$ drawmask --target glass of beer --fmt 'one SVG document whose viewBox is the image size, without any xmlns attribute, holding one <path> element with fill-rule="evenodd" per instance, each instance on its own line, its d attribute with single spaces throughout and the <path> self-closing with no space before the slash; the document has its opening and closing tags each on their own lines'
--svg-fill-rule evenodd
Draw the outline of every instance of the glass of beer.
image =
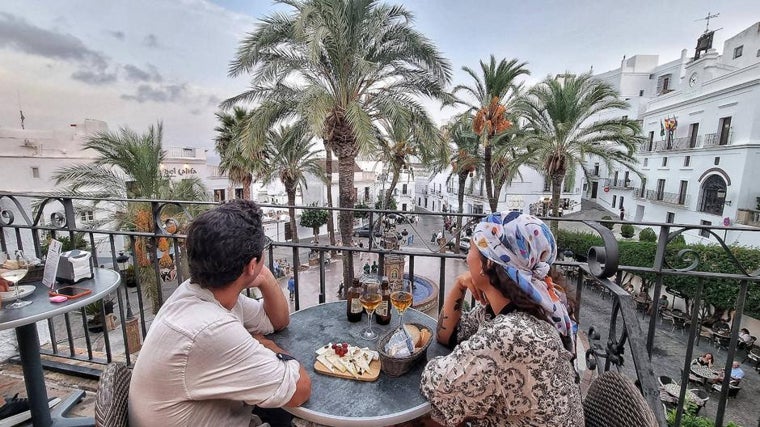
<svg viewBox="0 0 760 427">
<path fill-rule="evenodd" d="M 392 305 L 395 307 L 399 314 L 399 328 L 403 327 L 403 317 L 404 313 L 413 303 L 413 297 L 411 289 L 411 281 L 404 279 L 401 283 L 401 287 L 397 290 L 391 293 L 390 297 Z"/>
<path fill-rule="evenodd" d="M 372 328 L 372 319 L 374 311 L 382 301 L 382 297 L 379 292 L 378 283 L 367 283 L 360 299 L 362 305 L 368 314 L 368 328 L 362 332 L 361 337 L 367 340 L 373 340 L 377 339 L 378 335 Z"/>
</svg>

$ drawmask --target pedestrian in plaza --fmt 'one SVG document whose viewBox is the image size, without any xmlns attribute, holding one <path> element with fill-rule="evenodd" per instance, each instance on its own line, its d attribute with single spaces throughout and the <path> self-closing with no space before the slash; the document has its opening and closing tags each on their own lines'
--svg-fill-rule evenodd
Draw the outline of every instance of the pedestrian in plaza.
<svg viewBox="0 0 760 427">
<path fill-rule="evenodd" d="M 373 261 L 372 265 L 371 266 L 371 272 L 372 274 L 376 274 L 378 271 L 379 267 L 377 263 L 377 261 Z"/>
<path fill-rule="evenodd" d="M 410 246 L 414 243 L 414 234 L 412 233 L 410 233 L 407 238 L 407 245 Z"/>
<path fill-rule="evenodd" d="M 295 283 L 294 277 L 292 274 L 287 282 L 289 294 L 289 298 L 291 302 L 294 301 L 296 284 Z"/>
<path fill-rule="evenodd" d="M 265 258 L 267 242 L 262 225 L 262 211 L 255 202 L 237 199 L 197 215 L 187 230 L 186 249 L 190 275 L 164 303 L 151 325 L 132 373 L 128 396 L 129 425 L 138 427 L 145 426 L 205 425 L 238 426 L 260 425 L 264 421 L 273 426 L 290 425 L 293 416 L 278 408 L 300 406 L 311 396 L 311 384 L 308 374 L 301 364 L 276 344 L 263 336 L 287 327 L 290 318 L 288 303 L 277 281 L 266 266 Z M 242 291 L 251 287 L 258 288 L 263 297 L 260 301 L 247 297 Z"/>
<path fill-rule="evenodd" d="M 625 212 L 625 208 L 621 206 L 620 209 L 619 217 L 621 221 L 624 220 Z"/>
<path fill-rule="evenodd" d="M 363 268 L 364 273 L 366 274 L 370 274 L 371 270 L 371 266 L 370 266 L 369 262 L 366 262 Z"/>
<path fill-rule="evenodd" d="M 462 425 L 468 421 L 477 421 L 477 425 L 500 426 L 506 425 L 583 427 L 584 420 L 579 387 L 575 382 L 576 374 L 573 367 L 574 325 L 563 302 L 564 292 L 547 276 L 558 252 L 555 240 L 548 226 L 535 217 L 514 212 L 502 212 L 489 215 L 475 227 L 467 259 L 468 271 L 457 278 L 445 300 L 439 317 L 436 337 L 440 343 L 454 349 L 449 355 L 431 359 L 423 370 L 420 389 L 431 405 L 433 420 L 448 426 Z M 468 292 L 476 299 L 475 307 L 466 314 L 461 310 Z"/>
</svg>

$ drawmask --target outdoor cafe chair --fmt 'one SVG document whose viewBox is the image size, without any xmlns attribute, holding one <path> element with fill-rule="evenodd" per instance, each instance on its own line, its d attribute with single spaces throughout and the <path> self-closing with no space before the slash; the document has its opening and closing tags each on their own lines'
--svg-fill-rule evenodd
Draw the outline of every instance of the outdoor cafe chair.
<svg viewBox="0 0 760 427">
<path fill-rule="evenodd" d="M 740 381 L 736 380 L 730 380 L 729 384 L 728 397 L 731 398 L 736 398 L 738 394 L 742 387 L 740 385 Z M 711 389 L 717 392 L 721 392 L 722 388 L 722 384 L 713 384 Z"/>
<path fill-rule="evenodd" d="M 127 410 L 129 386 L 130 386 L 131 372 L 125 364 L 116 362 L 108 365 L 100 377 L 96 394 L 95 409 L 95 423 L 96 427 L 124 427 L 128 426 L 128 414 Z"/>
<path fill-rule="evenodd" d="M 749 351 L 747 354 L 746 358 L 741 362 L 743 363 L 748 359 L 755 362 L 755 370 L 760 370 L 760 347 L 756 346 L 753 346 Z"/>
<path fill-rule="evenodd" d="M 608 371 L 596 378 L 591 384 L 583 401 L 585 423 L 585 427 L 622 427 L 632 426 L 655 427 L 657 423 L 654 414 L 639 390 L 629 378 L 615 371 Z"/>
<path fill-rule="evenodd" d="M 671 378 L 667 376 L 661 375 L 663 376 L 658 376 L 658 382 L 660 387 L 663 387 L 668 384 L 675 384 L 675 381 Z"/>
</svg>

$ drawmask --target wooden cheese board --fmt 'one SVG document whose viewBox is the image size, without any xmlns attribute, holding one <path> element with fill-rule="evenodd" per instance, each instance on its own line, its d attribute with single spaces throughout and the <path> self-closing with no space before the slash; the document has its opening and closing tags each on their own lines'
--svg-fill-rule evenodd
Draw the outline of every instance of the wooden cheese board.
<svg viewBox="0 0 760 427">
<path fill-rule="evenodd" d="M 317 360 L 314 365 L 314 369 L 317 373 L 340 378 L 371 382 L 378 379 L 381 369 L 381 362 L 378 360 L 372 360 L 369 364 L 369 370 L 360 374 L 352 375 L 349 371 L 342 372 L 334 367 L 332 371 L 325 366 L 321 362 Z"/>
</svg>

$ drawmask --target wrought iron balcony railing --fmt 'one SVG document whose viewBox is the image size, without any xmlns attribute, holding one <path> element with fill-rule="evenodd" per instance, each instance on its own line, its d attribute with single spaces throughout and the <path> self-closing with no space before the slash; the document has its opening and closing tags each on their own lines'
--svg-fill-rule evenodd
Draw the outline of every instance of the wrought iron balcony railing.
<svg viewBox="0 0 760 427">
<path fill-rule="evenodd" d="M 143 244 L 142 258 L 131 252 L 128 262 L 138 274 L 124 276 L 134 287 L 120 287 L 116 292 L 115 312 L 122 325 L 119 331 L 88 332 L 85 309 L 48 320 L 51 343 L 46 353 L 70 360 L 104 364 L 114 359 L 115 342 L 128 342 L 124 315 L 134 306 L 143 337 L 153 317 L 150 303 L 158 308 L 178 283 L 188 278 L 184 242 L 184 227 L 198 211 L 212 207 L 216 203 L 157 200 L 92 199 L 24 194 L 0 193 L 0 249 L 6 252 L 21 247 L 40 256 L 47 237 L 65 237 L 85 244 L 99 264 L 118 270 L 117 253 L 123 248 Z M 741 319 L 749 286 L 757 287 L 760 275 L 741 264 L 724 241 L 724 232 L 760 232 L 754 229 L 661 223 L 626 223 L 659 230 L 655 257 L 650 267 L 620 265 L 618 242 L 610 230 L 598 222 L 564 217 L 547 219 L 574 227 L 586 227 L 600 237 L 601 245 L 592 247 L 584 254 L 578 253 L 555 263 L 576 285 L 576 319 L 583 328 L 581 334 L 590 326 L 606 335 L 606 346 L 599 345 L 590 333 L 591 345 L 585 351 L 586 369 L 618 369 L 638 380 L 643 393 L 661 425 L 665 422 L 652 363 L 653 351 L 662 338 L 658 304 L 653 305 L 651 316 L 646 322 L 639 320 L 632 295 L 618 285 L 633 276 L 647 277 L 654 302 L 664 294 L 666 277 L 684 277 L 694 282 L 691 309 L 683 314 L 690 323 L 683 359 L 678 361 L 682 369 L 680 384 L 688 384 L 689 364 L 694 357 L 694 343 L 700 331 L 705 280 L 717 279 L 737 288 L 734 318 Z M 446 284 L 453 280 L 447 273 L 461 268 L 465 253 L 449 253 L 444 249 L 455 238 L 448 235 L 443 245 L 430 250 L 429 238 L 420 234 L 440 230 L 443 214 L 418 211 L 414 220 L 407 218 L 403 226 L 420 235 L 423 245 L 396 249 L 382 245 L 378 237 L 370 237 L 368 246 L 322 245 L 299 242 L 275 241 L 266 258 L 273 272 L 275 259 L 300 267 L 302 259 L 315 260 L 318 266 L 317 295 L 302 295 L 300 283 L 304 274 L 300 268 L 292 268 L 296 286 L 294 308 L 300 310 L 302 298 L 316 298 L 315 303 L 324 303 L 339 283 L 327 283 L 325 261 L 339 252 L 343 262 L 353 263 L 354 256 L 369 252 L 379 259 L 379 274 L 383 274 L 385 257 L 400 255 L 408 260 L 406 271 L 412 281 L 423 267 L 438 266 L 438 309 L 445 298 Z M 709 233 L 722 245 L 732 265 L 727 271 L 703 271 L 699 269 L 700 256 L 691 249 L 678 251 L 678 260 L 666 259 L 669 244 L 679 235 L 687 231 Z M 128 212 L 138 208 L 147 214 L 148 221 L 138 230 L 110 226 L 96 213 L 93 224 L 78 224 L 80 206 L 90 209 L 94 205 L 109 206 L 108 211 Z M 732 361 L 736 357 L 740 322 L 733 322 L 727 348 L 724 388 L 716 402 L 715 425 L 723 425 L 729 388 L 728 381 Z M 611 316 L 601 324 L 588 324 L 589 319 L 602 319 L 599 302 L 589 304 L 588 289 L 611 298 L 604 304 Z M 81 367 L 79 363 L 54 363 L 55 368 L 86 375 L 97 375 L 97 371 Z M 373 210 L 362 210 L 372 225 L 390 213 L 405 214 L 404 212 Z M 680 393 L 675 426 L 681 424 L 686 387 Z M 93 343 L 101 335 L 106 344 L 104 357 L 95 353 Z M 474 214 L 446 213 L 447 217 L 462 217 L 463 231 Z M 130 348 L 124 348 L 122 356 L 129 365 L 134 362 Z M 172 271 L 167 274 L 167 260 L 160 253 L 170 253 Z M 355 209 L 327 208 L 354 216 Z M 285 209 L 278 205 L 260 205 L 264 208 Z M 295 206 L 300 211 L 316 208 L 309 206 Z M 78 351 L 80 341 L 84 341 L 85 352 Z M 109 336 L 119 334 L 121 338 L 109 340 Z M 559 251 L 567 257 L 568 250 Z"/>
<path fill-rule="evenodd" d="M 687 194 L 674 193 L 654 190 L 646 190 L 645 196 L 644 198 L 651 201 L 667 204 L 676 205 L 683 205 L 688 204 L 689 200 L 689 195 Z"/>
</svg>

